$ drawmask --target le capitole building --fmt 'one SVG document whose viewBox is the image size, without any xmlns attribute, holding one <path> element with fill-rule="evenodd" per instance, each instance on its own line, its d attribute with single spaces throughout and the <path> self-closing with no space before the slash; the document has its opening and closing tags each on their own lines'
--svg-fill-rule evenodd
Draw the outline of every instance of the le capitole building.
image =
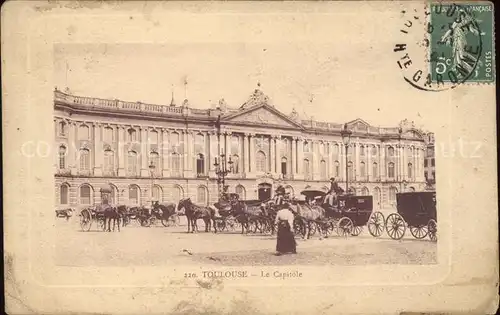
<svg viewBox="0 0 500 315">
<path fill-rule="evenodd" d="M 360 118 L 345 124 L 352 131 L 346 162 L 346 150 L 340 134 L 344 124 L 301 119 L 295 110 L 289 114 L 281 113 L 258 88 L 241 106 L 231 107 L 222 100 L 210 109 L 199 109 L 191 107 L 188 100 L 176 106 L 173 96 L 171 105 L 158 105 L 71 95 L 56 89 L 54 93 L 54 119 L 56 131 L 55 139 L 58 150 L 55 164 L 56 205 L 76 207 L 100 203 L 99 190 L 103 187 L 112 187 L 112 202 L 122 204 L 147 204 L 151 199 L 166 202 L 175 202 L 184 197 L 190 197 L 198 204 L 212 203 L 219 199 L 215 161 L 223 151 L 226 160 L 232 159 L 232 170 L 225 178 L 230 192 L 238 193 L 242 199 L 267 199 L 278 185 L 283 185 L 290 194 L 298 196 L 305 187 L 328 190 L 330 177 L 334 177 L 344 189 L 347 174 L 349 190 L 357 194 L 372 195 L 375 209 L 394 205 L 396 192 L 423 190 L 425 186 L 424 167 L 425 150 L 424 133 L 405 120 L 392 128 L 373 127 Z"/>
</svg>

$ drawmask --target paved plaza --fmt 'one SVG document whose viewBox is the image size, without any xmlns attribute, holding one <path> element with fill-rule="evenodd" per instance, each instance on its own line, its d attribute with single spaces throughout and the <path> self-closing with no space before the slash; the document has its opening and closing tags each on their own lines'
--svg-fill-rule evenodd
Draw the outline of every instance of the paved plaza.
<svg viewBox="0 0 500 315">
<path fill-rule="evenodd" d="M 216 234 L 204 232 L 203 220 L 199 220 L 200 233 L 188 234 L 185 217 L 181 217 L 179 226 L 164 227 L 160 222 L 156 226 L 142 227 L 134 220 L 119 232 L 101 232 L 94 223 L 90 232 L 82 232 L 79 226 L 79 216 L 74 216 L 68 221 L 58 218 L 56 223 L 57 237 L 57 264 L 67 266 L 111 266 L 176 264 L 231 265 L 354 265 L 377 264 L 434 264 L 437 258 L 436 244 L 428 239 L 418 240 L 414 239 L 408 229 L 402 241 L 391 240 L 385 233 L 379 238 L 372 237 L 365 226 L 360 236 L 346 238 L 334 236 L 322 240 L 316 235 L 307 241 L 297 237 L 297 255 L 274 256 L 276 236 L 254 234 L 240 235 L 241 230 L 232 232 L 224 232 Z"/>
</svg>

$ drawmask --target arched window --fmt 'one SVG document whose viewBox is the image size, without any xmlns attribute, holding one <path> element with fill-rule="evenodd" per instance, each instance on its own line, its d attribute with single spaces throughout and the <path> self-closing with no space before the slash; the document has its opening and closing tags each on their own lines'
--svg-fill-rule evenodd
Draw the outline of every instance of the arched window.
<svg viewBox="0 0 500 315">
<path fill-rule="evenodd" d="M 389 146 L 387 150 L 388 154 L 389 157 L 393 157 L 394 156 L 394 152 L 395 152 L 393 147 L 391 146 Z"/>
<path fill-rule="evenodd" d="M 231 152 L 239 152 L 240 145 L 239 144 L 240 140 L 239 136 L 232 136 L 231 139 Z"/>
<path fill-rule="evenodd" d="M 111 190 L 110 198 L 109 203 L 113 205 L 118 204 L 119 200 L 118 199 L 118 190 L 116 186 L 112 184 L 110 184 Z"/>
<path fill-rule="evenodd" d="M 372 167 L 372 175 L 374 178 L 378 178 L 378 166 L 377 162 L 373 162 Z"/>
<path fill-rule="evenodd" d="M 415 192 L 416 191 L 414 187 L 409 187 L 409 191 L 411 192 Z"/>
<path fill-rule="evenodd" d="M 128 172 L 131 175 L 137 175 L 137 162 L 138 164 L 137 157 L 137 153 L 134 151 L 129 151 L 128 154 L 127 166 Z"/>
<path fill-rule="evenodd" d="M 360 175 L 361 177 L 365 177 L 366 175 L 366 169 L 365 164 L 366 163 L 362 162 L 360 164 Z"/>
<path fill-rule="evenodd" d="M 64 146 L 60 146 L 59 149 L 59 169 L 65 169 L 66 167 L 66 147 Z"/>
<path fill-rule="evenodd" d="M 112 174 L 114 171 L 114 152 L 110 150 L 106 150 L 104 153 L 104 169 L 105 173 L 110 174 Z"/>
<path fill-rule="evenodd" d="M 360 145 L 359 149 L 360 151 L 360 156 L 365 156 L 365 147 L 364 145 Z"/>
<path fill-rule="evenodd" d="M 241 185 L 237 185 L 239 186 L 236 186 L 235 191 L 237 195 L 238 193 L 239 199 L 240 200 L 245 200 L 246 198 L 246 192 L 245 188 Z"/>
<path fill-rule="evenodd" d="M 115 142 L 114 141 L 114 132 L 113 128 L 109 127 L 105 127 L 107 128 L 104 128 L 104 133 L 103 138 L 104 142 L 109 143 Z"/>
<path fill-rule="evenodd" d="M 172 146 L 172 150 L 176 153 L 179 153 L 180 143 L 180 137 L 179 133 L 175 132 L 174 132 L 170 134 L 170 141 Z"/>
<path fill-rule="evenodd" d="M 208 205 L 208 198 L 207 188 L 204 186 L 199 186 L 197 189 L 197 203 L 200 204 L 204 205 Z"/>
<path fill-rule="evenodd" d="M 160 170 L 159 159 L 159 154 L 155 152 L 151 152 L 150 155 L 150 160 L 149 165 L 153 165 L 155 167 L 149 170 L 153 172 L 153 174 L 159 174 Z"/>
<path fill-rule="evenodd" d="M 204 151 L 205 145 L 205 137 L 203 134 L 199 133 L 195 135 L 195 140 L 194 138 L 195 144 L 195 153 L 205 152 Z"/>
<path fill-rule="evenodd" d="M 304 141 L 303 146 L 303 152 L 307 153 L 310 152 L 310 143 L 308 141 Z"/>
<path fill-rule="evenodd" d="M 88 149 L 81 149 L 79 153 L 81 154 L 79 155 L 80 161 L 80 170 L 85 171 L 91 170 L 90 169 L 90 153 Z"/>
<path fill-rule="evenodd" d="M 128 137 L 128 141 L 131 142 L 136 142 L 137 140 L 137 133 L 135 129 L 131 128 L 127 130 Z"/>
<path fill-rule="evenodd" d="M 181 200 L 184 196 L 184 192 L 182 188 L 178 185 L 174 185 L 172 192 L 172 201 L 176 203 Z"/>
<path fill-rule="evenodd" d="M 339 161 L 335 161 L 334 164 L 334 168 L 335 166 L 334 171 L 335 169 L 334 173 L 335 178 L 336 177 L 340 177 L 340 166 Z"/>
<path fill-rule="evenodd" d="M 334 156 L 338 156 L 340 152 L 340 148 L 338 144 L 336 142 L 333 146 L 333 154 Z"/>
<path fill-rule="evenodd" d="M 267 161 L 265 153 L 261 151 L 258 151 L 256 155 L 256 170 L 259 172 L 266 172 L 267 170 Z"/>
<path fill-rule="evenodd" d="M 235 174 L 238 174 L 240 170 L 239 169 L 239 156 L 235 154 L 232 157 L 233 167 L 232 165 L 233 169 L 233 173 Z"/>
<path fill-rule="evenodd" d="M 354 180 L 353 173 L 353 165 L 352 161 L 349 161 L 347 165 L 348 167 L 348 180 Z"/>
<path fill-rule="evenodd" d="M 59 123 L 59 135 L 63 137 L 67 136 L 66 135 L 66 123 L 62 121 L 60 122 Z"/>
<path fill-rule="evenodd" d="M 363 187 L 361 190 L 361 195 L 363 196 L 367 196 L 369 195 L 369 191 L 367 187 Z"/>
<path fill-rule="evenodd" d="M 138 186 L 136 185 L 130 185 L 129 188 L 129 200 L 130 204 L 135 205 L 139 205 L 140 203 L 140 190 Z"/>
<path fill-rule="evenodd" d="M 378 153 L 377 147 L 376 146 L 372 146 L 371 151 L 371 153 L 372 157 L 376 157 Z"/>
<path fill-rule="evenodd" d="M 91 185 L 85 184 L 81 186 L 80 187 L 79 191 L 80 199 L 80 204 L 83 205 L 90 205 L 91 203 L 92 194 L 91 192 L 92 190 L 90 186 Z"/>
<path fill-rule="evenodd" d="M 310 168 L 310 161 L 308 159 L 304 159 L 303 164 L 304 179 L 307 180 L 311 179 Z"/>
<path fill-rule="evenodd" d="M 172 176 L 178 176 L 180 175 L 181 165 L 181 161 L 180 154 L 174 152 L 174 153 L 171 154 L 171 158 L 172 168 L 171 166 L 172 172 Z"/>
<path fill-rule="evenodd" d="M 409 179 L 413 178 L 413 167 L 412 163 L 408 163 L 408 178 L 411 178 Z"/>
<path fill-rule="evenodd" d="M 155 201 L 162 202 L 162 190 L 160 186 L 158 185 L 154 185 L 152 191 L 152 200 Z"/>
<path fill-rule="evenodd" d="M 199 154 L 197 155 L 196 166 L 196 171 L 198 176 L 204 176 L 205 174 L 205 169 L 204 165 L 205 161 L 204 156 L 203 154 Z"/>
<path fill-rule="evenodd" d="M 90 138 L 90 129 L 89 127 L 85 125 L 81 125 L 78 130 L 78 136 L 79 140 L 89 140 Z"/>
<path fill-rule="evenodd" d="M 150 144 L 157 144 L 159 142 L 158 139 L 159 138 L 158 133 L 156 130 L 153 130 L 149 131 L 149 140 Z"/>
<path fill-rule="evenodd" d="M 60 203 L 61 205 L 65 205 L 69 204 L 69 188 L 67 184 L 62 184 L 60 187 Z"/>
<path fill-rule="evenodd" d="M 319 145 L 319 153 L 321 154 L 325 154 L 325 146 L 323 142 L 320 142 Z"/>
<path fill-rule="evenodd" d="M 323 181 L 324 180 L 327 178 L 327 167 L 326 162 L 325 160 L 321 160 L 320 163 L 320 177 Z"/>
<path fill-rule="evenodd" d="M 397 188 L 395 187 L 390 187 L 389 190 L 389 201 L 391 202 L 395 202 L 396 200 Z"/>
<path fill-rule="evenodd" d="M 281 174 L 284 176 L 288 175 L 287 174 L 287 159 L 286 157 L 282 157 L 281 162 Z"/>
<path fill-rule="evenodd" d="M 388 177 L 390 178 L 394 178 L 395 176 L 395 169 L 394 164 L 393 162 L 389 162 L 388 165 Z"/>
</svg>

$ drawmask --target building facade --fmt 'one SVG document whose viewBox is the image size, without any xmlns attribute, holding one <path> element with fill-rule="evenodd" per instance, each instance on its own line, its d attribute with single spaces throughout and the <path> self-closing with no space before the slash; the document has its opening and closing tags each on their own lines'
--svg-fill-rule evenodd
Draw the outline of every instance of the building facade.
<svg viewBox="0 0 500 315">
<path fill-rule="evenodd" d="M 278 185 L 283 185 L 290 194 L 298 197 L 305 187 L 328 190 L 330 177 L 334 177 L 344 189 L 347 175 L 349 188 L 353 193 L 373 196 L 375 209 L 394 205 L 396 193 L 402 191 L 423 190 L 425 186 L 424 165 L 426 149 L 424 135 L 405 121 L 392 128 L 382 128 L 371 126 L 360 118 L 345 124 L 353 132 L 347 153 L 340 132 L 344 124 L 301 119 L 295 110 L 289 115 L 280 112 L 260 90 L 256 90 L 245 103 L 237 107 L 229 107 L 223 99 L 208 109 L 192 108 L 187 100 L 177 107 L 172 99 L 171 105 L 157 105 L 108 99 L 74 96 L 55 89 L 54 94 L 55 141 L 58 152 L 54 160 L 56 205 L 76 207 L 100 203 L 99 189 L 112 186 L 112 202 L 122 204 L 146 204 L 151 200 L 175 202 L 184 197 L 190 197 L 197 204 L 214 203 L 218 198 L 218 186 L 214 163 L 222 151 L 233 162 L 231 171 L 226 180 L 230 192 L 238 193 L 242 199 L 267 199 Z"/>
</svg>

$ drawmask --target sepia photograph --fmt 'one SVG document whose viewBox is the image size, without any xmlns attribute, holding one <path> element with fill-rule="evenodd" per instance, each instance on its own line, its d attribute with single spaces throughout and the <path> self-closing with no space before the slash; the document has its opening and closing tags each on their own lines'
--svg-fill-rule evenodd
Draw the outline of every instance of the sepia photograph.
<svg viewBox="0 0 500 315">
<path fill-rule="evenodd" d="M 493 314 L 498 307 L 498 256 L 495 95 L 496 80 L 493 2 L 345 2 L 339 1 L 311 2 L 95 1 L 18 1 L 2 5 L 2 60 L 4 155 L 4 219 L 6 311 L 13 314 L 66 313 L 153 314 L 396 314 L 404 312 L 476 313 Z"/>
</svg>

